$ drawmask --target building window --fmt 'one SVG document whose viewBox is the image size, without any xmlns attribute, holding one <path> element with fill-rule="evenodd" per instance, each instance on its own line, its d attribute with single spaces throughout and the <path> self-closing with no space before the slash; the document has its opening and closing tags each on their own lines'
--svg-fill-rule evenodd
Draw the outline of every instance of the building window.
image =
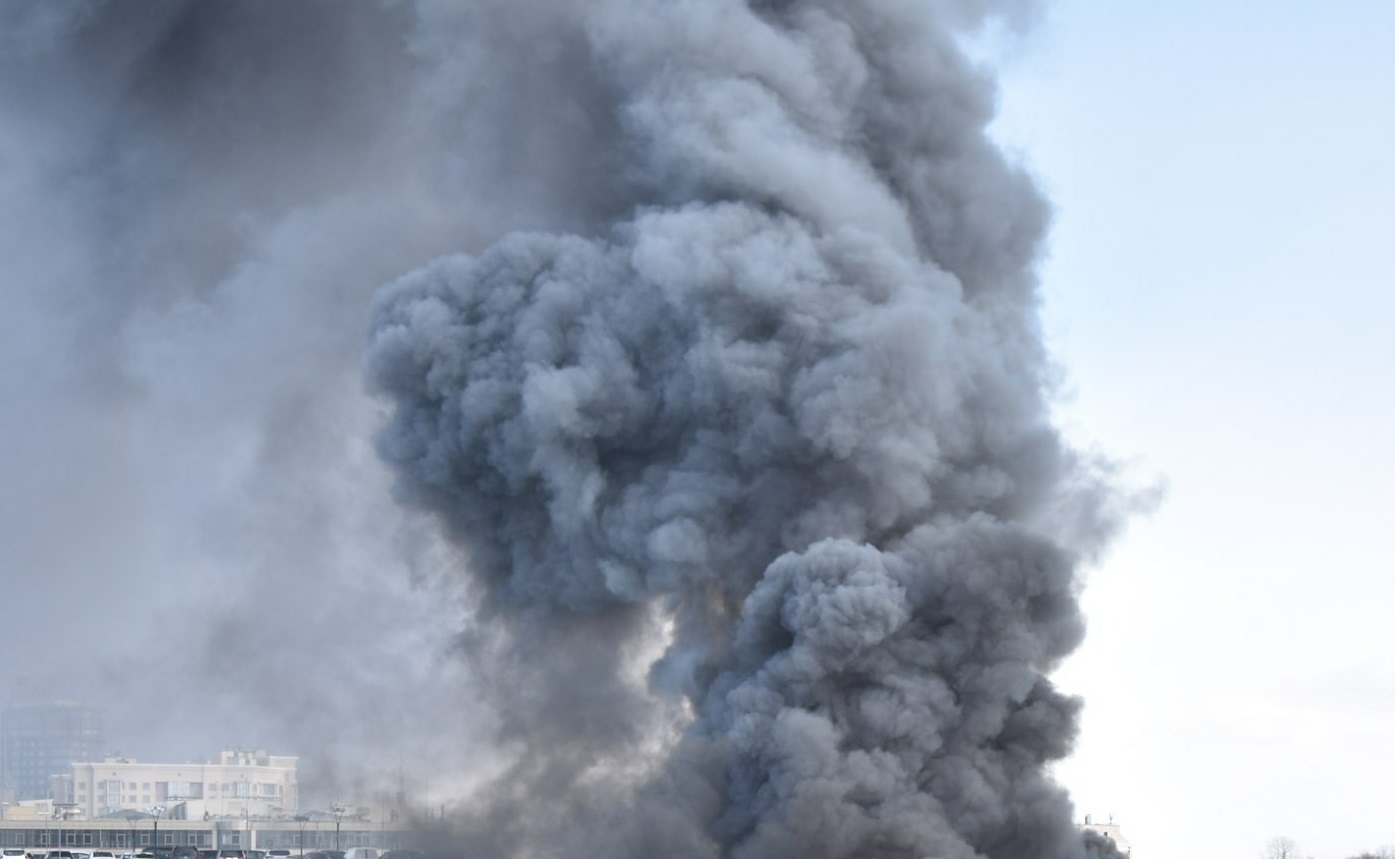
<svg viewBox="0 0 1395 859">
<path fill-rule="evenodd" d="M 97 783 L 97 799 L 101 805 L 109 809 L 119 808 L 121 804 L 121 781 L 106 780 Z"/>
</svg>

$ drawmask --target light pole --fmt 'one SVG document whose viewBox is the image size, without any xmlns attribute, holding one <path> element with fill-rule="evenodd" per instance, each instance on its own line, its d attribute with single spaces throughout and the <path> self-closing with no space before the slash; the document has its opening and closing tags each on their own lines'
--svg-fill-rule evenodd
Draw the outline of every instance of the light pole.
<svg viewBox="0 0 1395 859">
<path fill-rule="evenodd" d="M 332 809 L 335 819 L 335 846 L 334 848 L 337 853 L 340 849 L 340 821 L 347 810 L 341 805 L 336 804 Z"/>
<path fill-rule="evenodd" d="M 73 803 L 59 803 L 54 805 L 51 816 L 58 820 L 58 848 L 63 849 L 65 834 L 64 830 L 64 822 L 74 815 L 77 809 L 77 805 Z"/>
<path fill-rule="evenodd" d="M 161 805 L 156 805 L 145 808 L 146 812 L 153 815 L 152 847 L 158 847 L 158 823 L 160 816 L 165 810 L 165 806 Z"/>
</svg>

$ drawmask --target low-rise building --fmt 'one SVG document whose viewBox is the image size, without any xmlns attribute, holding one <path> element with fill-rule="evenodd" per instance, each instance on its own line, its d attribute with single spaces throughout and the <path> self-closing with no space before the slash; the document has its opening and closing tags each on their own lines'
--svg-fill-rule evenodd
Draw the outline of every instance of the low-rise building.
<svg viewBox="0 0 1395 859">
<path fill-rule="evenodd" d="M 75 816 L 91 820 L 105 818 L 125 812 L 159 810 L 158 815 L 167 820 L 204 820 L 229 817 L 254 818 L 293 814 L 298 810 L 297 757 L 272 755 L 264 751 L 223 750 L 215 759 L 203 762 L 176 764 L 143 763 L 130 758 L 110 756 L 100 762 L 71 764 L 71 774 L 53 784 L 55 801 L 75 807 Z"/>
<path fill-rule="evenodd" d="M 24 800 L 16 802 L 0 804 L 0 820 L 21 821 L 30 821 L 49 820 L 55 817 L 53 800 Z"/>
<path fill-rule="evenodd" d="M 129 819 L 65 820 L 61 816 L 46 820 L 0 820 L 0 847 L 18 847 L 38 851 L 48 849 L 90 850 L 101 849 L 123 852 L 156 844 L 164 846 L 193 846 L 202 848 L 289 849 L 294 856 L 306 851 L 370 847 L 388 849 L 420 846 L 421 831 L 409 823 L 351 818 L 322 811 L 295 815 L 292 819 L 270 820 L 231 818 L 220 820 L 158 820 L 137 816 Z"/>
</svg>

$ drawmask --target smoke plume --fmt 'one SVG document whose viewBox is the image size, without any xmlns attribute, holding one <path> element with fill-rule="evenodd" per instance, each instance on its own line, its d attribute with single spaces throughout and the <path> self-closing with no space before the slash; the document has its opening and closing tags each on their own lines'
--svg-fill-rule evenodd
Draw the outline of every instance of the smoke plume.
<svg viewBox="0 0 1395 859">
<path fill-rule="evenodd" d="M 1091 851 L 1071 824 L 1070 803 L 1045 768 L 1070 750 L 1079 706 L 1046 677 L 1082 637 L 1073 570 L 1112 530 L 1108 494 L 1049 424 L 1033 268 L 1047 212 L 1039 193 L 986 139 L 995 91 L 960 43 L 993 9 L 971 3 L 600 1 L 558 7 L 538 34 L 540 63 L 577 88 L 570 106 L 591 131 L 568 165 L 617 173 L 585 221 L 569 232 L 512 232 L 478 253 L 441 258 L 384 289 L 375 306 L 367 377 L 394 408 L 379 445 L 407 502 L 437 513 L 484 590 L 483 618 L 464 651 L 498 670 L 492 698 L 520 751 L 467 830 L 506 855 L 809 857 L 1080 857 Z"/>
<path fill-rule="evenodd" d="M 1075 567 L 1103 547 L 1120 514 L 1109 484 L 1050 425 L 1034 271 L 1049 210 L 1028 177 L 989 142 L 994 84 L 963 47 L 982 28 L 1031 14 L 1012 0 L 388 0 L 369 3 L 32 2 L 0 4 L 0 389 L 7 407 L 0 429 L 0 596 L 10 633 L 45 646 L 0 668 L 6 700 L 62 695 L 104 704 L 112 745 L 144 757 L 182 757 L 240 743 L 301 755 L 322 795 L 345 797 L 429 772 L 455 812 L 450 848 L 480 856 L 871 857 L 1080 857 L 1109 852 L 1075 832 L 1068 800 L 1046 769 L 1070 750 L 1079 706 L 1047 678 L 1082 637 Z"/>
</svg>

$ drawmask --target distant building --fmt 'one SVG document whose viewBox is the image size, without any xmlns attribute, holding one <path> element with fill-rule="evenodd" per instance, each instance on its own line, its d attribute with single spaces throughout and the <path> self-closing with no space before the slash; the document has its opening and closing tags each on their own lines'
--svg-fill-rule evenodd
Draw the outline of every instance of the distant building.
<svg viewBox="0 0 1395 859">
<path fill-rule="evenodd" d="M 0 788 L 15 801 L 51 799 L 51 776 L 67 774 L 73 762 L 96 759 L 101 756 L 103 744 L 102 713 L 97 708 L 69 702 L 11 705 L 0 712 Z"/>
<path fill-rule="evenodd" d="M 1126 856 L 1131 856 L 1131 844 L 1122 836 L 1119 825 L 1114 822 L 1111 814 L 1107 823 L 1094 822 L 1091 815 L 1086 815 L 1080 829 L 1090 831 L 1103 836 L 1112 842 L 1117 849 Z"/>
<path fill-rule="evenodd" d="M 141 814 L 93 820 L 44 815 L 41 808 L 31 809 L 26 805 L 22 814 L 0 816 L 0 848 L 25 848 L 35 853 L 59 847 L 75 851 L 102 849 L 123 852 L 158 843 L 162 846 L 194 846 L 202 848 L 289 849 L 294 856 L 304 851 L 374 847 L 379 849 L 419 848 L 424 834 L 418 824 L 343 814 L 341 819 L 329 811 L 307 811 L 284 819 L 266 820 L 236 818 L 177 820 L 155 819 Z"/>
<path fill-rule="evenodd" d="M 144 763 L 129 758 L 110 756 L 99 762 L 72 763 L 70 775 L 54 786 L 60 802 L 71 803 L 78 815 L 89 820 L 161 806 L 163 819 L 184 820 L 235 818 L 265 818 L 294 814 L 298 809 L 297 757 L 271 755 L 264 751 L 224 750 L 214 759 L 205 762 L 176 764 Z"/>
</svg>

